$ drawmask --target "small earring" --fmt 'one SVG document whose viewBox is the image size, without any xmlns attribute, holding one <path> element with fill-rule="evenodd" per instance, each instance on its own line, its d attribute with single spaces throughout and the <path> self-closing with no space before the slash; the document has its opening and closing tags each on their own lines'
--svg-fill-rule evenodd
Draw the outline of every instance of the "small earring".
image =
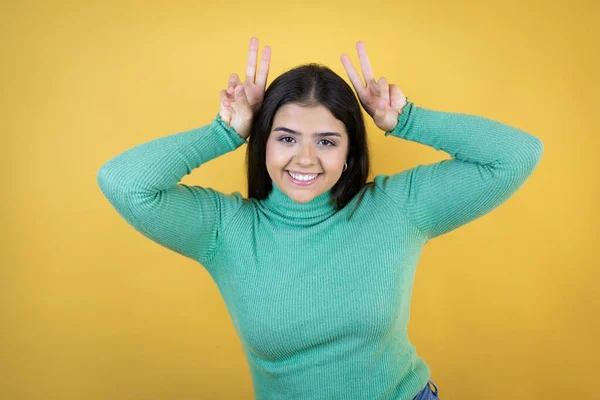
<svg viewBox="0 0 600 400">
<path fill-rule="evenodd" d="M 344 166 L 343 173 L 347 168 L 347 163 L 345 163 Z"/>
</svg>

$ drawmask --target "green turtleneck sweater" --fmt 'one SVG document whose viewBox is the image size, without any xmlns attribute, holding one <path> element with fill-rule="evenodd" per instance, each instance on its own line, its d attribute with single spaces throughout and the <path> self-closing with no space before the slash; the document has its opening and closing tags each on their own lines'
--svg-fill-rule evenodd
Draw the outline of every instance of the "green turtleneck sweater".
<svg viewBox="0 0 600 400">
<path fill-rule="evenodd" d="M 447 152 L 453 158 L 387 175 L 376 175 L 373 185 L 366 186 L 360 203 L 350 219 L 346 218 L 358 201 L 359 194 L 341 210 L 336 212 L 328 191 L 305 204 L 295 203 L 275 185 L 267 200 L 246 199 L 238 192 L 227 194 L 210 188 L 177 183 L 185 176 L 208 161 L 248 143 L 216 116 L 209 125 L 155 139 L 127 150 L 104 163 L 96 177 L 105 197 L 132 227 L 155 242 L 202 264 L 219 288 L 243 347 L 251 372 L 255 399 L 320 399 L 411 400 L 427 383 L 431 370 L 410 342 L 407 331 L 414 274 L 425 242 L 468 223 L 500 206 L 525 183 L 541 159 L 543 144 L 537 137 L 503 123 L 474 115 L 436 111 L 420 107 L 409 101 L 398 119 L 397 127 L 384 135 L 416 142 Z"/>
</svg>

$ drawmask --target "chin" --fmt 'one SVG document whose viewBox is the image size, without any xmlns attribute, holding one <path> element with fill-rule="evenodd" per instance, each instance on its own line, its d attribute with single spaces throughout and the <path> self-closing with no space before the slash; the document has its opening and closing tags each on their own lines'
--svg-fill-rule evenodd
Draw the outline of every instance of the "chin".
<svg viewBox="0 0 600 400">
<path fill-rule="evenodd" d="M 296 201 L 297 202 L 303 204 L 310 202 L 312 200 L 318 196 L 313 196 L 309 198 L 304 198 L 300 200 Z"/>
<path fill-rule="evenodd" d="M 296 195 L 293 193 L 288 192 L 286 193 L 294 202 L 299 203 L 306 203 L 313 199 L 316 196 L 300 196 Z"/>
<path fill-rule="evenodd" d="M 295 202 L 304 204 L 309 202 L 315 198 L 323 194 L 325 192 L 321 191 L 312 191 L 309 193 L 307 192 L 302 194 L 302 193 L 298 195 L 297 192 L 295 196 L 289 194 L 287 195 L 295 201 Z"/>
</svg>

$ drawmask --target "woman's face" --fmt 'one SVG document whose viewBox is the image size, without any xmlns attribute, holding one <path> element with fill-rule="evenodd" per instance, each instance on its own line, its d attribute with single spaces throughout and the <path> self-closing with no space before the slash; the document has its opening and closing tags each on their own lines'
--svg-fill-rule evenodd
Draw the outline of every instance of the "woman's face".
<svg viewBox="0 0 600 400">
<path fill-rule="evenodd" d="M 340 178 L 347 156 L 349 139 L 343 123 L 335 118 L 327 108 L 321 105 L 314 107 L 304 107 L 290 103 L 279 108 L 275 115 L 271 131 L 267 141 L 266 154 L 266 167 L 273 182 L 296 203 L 306 203 L 331 189 Z M 295 180 L 289 172 L 306 175 L 310 178 L 315 174 L 319 174 L 316 178 L 305 181 Z"/>
</svg>

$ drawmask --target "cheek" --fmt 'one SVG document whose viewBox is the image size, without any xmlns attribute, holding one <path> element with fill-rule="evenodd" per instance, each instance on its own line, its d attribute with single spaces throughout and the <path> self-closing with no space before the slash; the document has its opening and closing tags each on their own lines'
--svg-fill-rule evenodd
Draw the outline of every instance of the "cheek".
<svg viewBox="0 0 600 400">
<path fill-rule="evenodd" d="M 337 152 L 333 152 L 323 161 L 329 169 L 333 170 L 342 169 L 344 164 L 345 161 L 346 163 L 346 152 L 344 151 L 335 151 Z"/>
<path fill-rule="evenodd" d="M 266 152 L 266 165 L 273 168 L 277 168 L 282 167 L 282 164 L 285 163 L 286 155 L 280 151 L 276 150 L 276 148 L 271 146 L 267 145 Z"/>
<path fill-rule="evenodd" d="M 294 148 L 290 146 L 288 147 L 282 145 L 277 143 L 268 142 L 266 148 L 266 157 L 272 160 L 288 160 L 294 156 L 295 152 Z"/>
</svg>

